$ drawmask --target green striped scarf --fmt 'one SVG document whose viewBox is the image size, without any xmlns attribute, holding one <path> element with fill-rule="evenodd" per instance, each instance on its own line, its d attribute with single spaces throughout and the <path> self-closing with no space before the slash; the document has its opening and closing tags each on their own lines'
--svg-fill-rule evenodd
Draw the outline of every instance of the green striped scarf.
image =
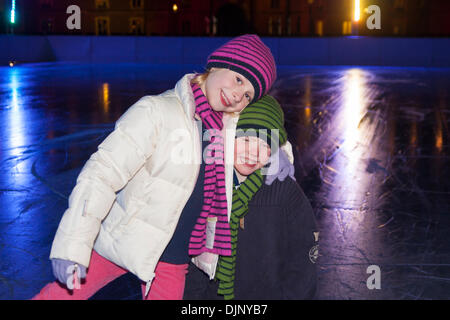
<svg viewBox="0 0 450 320">
<path fill-rule="evenodd" d="M 248 211 L 248 205 L 253 197 L 263 184 L 263 179 L 260 169 L 252 173 L 247 178 L 237 189 L 233 187 L 232 210 L 230 220 L 231 242 L 232 253 L 231 256 L 219 256 L 216 272 L 216 279 L 219 280 L 219 285 L 218 294 L 223 295 L 225 300 L 229 300 L 234 298 L 235 260 L 236 262 L 237 242 L 237 238 L 240 219 L 246 215 Z"/>
</svg>

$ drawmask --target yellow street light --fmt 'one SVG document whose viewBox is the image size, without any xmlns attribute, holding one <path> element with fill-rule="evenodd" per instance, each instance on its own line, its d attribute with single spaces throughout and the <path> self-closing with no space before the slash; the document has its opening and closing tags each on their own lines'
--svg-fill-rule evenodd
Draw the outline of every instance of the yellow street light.
<svg viewBox="0 0 450 320">
<path fill-rule="evenodd" d="M 173 4 L 172 8 L 174 12 L 177 12 L 178 11 L 178 7 L 177 4 Z"/>
<path fill-rule="evenodd" d="M 357 22 L 360 20 L 360 0 L 355 0 L 354 13 L 354 21 Z"/>
</svg>

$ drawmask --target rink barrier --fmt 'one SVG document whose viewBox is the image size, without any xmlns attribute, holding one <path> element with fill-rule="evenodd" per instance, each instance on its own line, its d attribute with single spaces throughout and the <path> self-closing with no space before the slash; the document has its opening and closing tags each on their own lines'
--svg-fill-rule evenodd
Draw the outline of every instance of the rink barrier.
<svg viewBox="0 0 450 320">
<path fill-rule="evenodd" d="M 13 60 L 21 62 L 41 62 L 60 61 L 94 63 L 134 63 L 138 62 L 161 64 L 204 64 L 208 54 L 231 38 L 213 37 L 153 37 L 103 36 L 38 36 L 16 35 L 0 35 L 0 63 L 4 65 Z M 365 37 L 325 37 L 321 38 L 262 38 L 271 49 L 278 65 L 358 65 L 391 66 L 446 67 L 450 67 L 450 38 L 387 38 Z"/>
</svg>

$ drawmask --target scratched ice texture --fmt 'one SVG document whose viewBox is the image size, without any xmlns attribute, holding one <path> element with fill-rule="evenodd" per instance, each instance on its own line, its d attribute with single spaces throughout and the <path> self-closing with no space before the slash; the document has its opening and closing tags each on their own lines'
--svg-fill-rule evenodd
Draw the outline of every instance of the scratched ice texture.
<svg viewBox="0 0 450 320">
<path fill-rule="evenodd" d="M 450 165 L 449 132 L 450 110 L 450 69 L 370 67 L 297 67 L 279 67 L 279 77 L 271 93 L 282 103 L 286 118 L 286 125 L 295 156 L 296 178 L 311 201 L 320 228 L 320 242 L 318 299 L 448 299 L 450 295 Z M 0 68 L 0 299 L 29 299 L 47 283 L 54 280 L 48 258 L 53 237 L 78 174 L 85 162 L 111 130 L 121 114 L 142 96 L 161 92 L 172 87 L 184 73 L 203 70 L 200 66 L 161 66 L 137 64 L 93 64 L 43 63 Z M 112 283 L 96 294 L 92 299 L 140 299 L 139 281 L 134 275 L 127 275 Z M 367 282 L 371 275 L 367 270 L 373 264 L 380 268 L 380 289 L 368 289 Z"/>
</svg>

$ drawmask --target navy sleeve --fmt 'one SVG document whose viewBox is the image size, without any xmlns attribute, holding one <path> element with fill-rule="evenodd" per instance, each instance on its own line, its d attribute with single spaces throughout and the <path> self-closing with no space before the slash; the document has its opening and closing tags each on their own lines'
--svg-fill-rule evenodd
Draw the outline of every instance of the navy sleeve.
<svg viewBox="0 0 450 320">
<path fill-rule="evenodd" d="M 284 299 L 313 299 L 315 295 L 317 283 L 317 270 L 316 263 L 318 255 L 318 229 L 313 210 L 309 201 L 298 184 L 294 180 L 288 179 L 292 182 L 284 184 L 288 187 L 285 194 L 285 205 L 283 209 L 285 214 L 285 229 L 287 233 L 286 250 L 286 255 L 288 258 L 285 263 L 282 281 Z"/>
</svg>

